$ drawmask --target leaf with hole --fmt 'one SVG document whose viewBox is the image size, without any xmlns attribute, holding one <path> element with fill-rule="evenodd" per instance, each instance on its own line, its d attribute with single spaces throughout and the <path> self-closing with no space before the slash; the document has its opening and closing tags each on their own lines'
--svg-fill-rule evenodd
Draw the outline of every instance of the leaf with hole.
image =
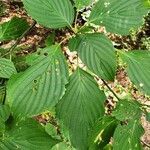
<svg viewBox="0 0 150 150">
<path fill-rule="evenodd" d="M 114 150 L 121 150 L 119 149 L 124 150 L 142 150 L 142 146 L 140 142 L 140 139 L 143 134 L 144 134 L 144 130 L 142 126 L 139 121 L 135 120 L 133 120 L 126 125 L 119 125 L 116 129 L 114 134 L 113 149 Z"/>
<path fill-rule="evenodd" d="M 68 70 L 66 62 L 63 54 L 61 49 L 59 45 L 55 45 L 50 47 L 42 49 L 36 53 L 32 54 L 28 59 L 30 59 L 28 61 L 31 65 L 25 72 L 18 74 L 10 79 L 7 86 L 7 102 L 8 102 L 15 117 L 28 117 L 39 114 L 41 113 L 49 110 L 56 105 L 56 104 L 61 98 L 64 94 L 65 90 L 65 86 L 68 80 Z"/>
<path fill-rule="evenodd" d="M 150 95 L 150 83 L 148 82 L 150 79 L 150 51 L 138 50 L 139 51 L 134 50 L 136 51 L 128 52 L 124 52 L 120 53 L 120 55 L 123 61 L 126 63 L 127 67 L 127 72 L 130 79 L 137 88 L 146 94 Z"/>
<path fill-rule="evenodd" d="M 57 105 L 57 115 L 60 120 L 69 131 L 69 135 L 71 139 L 71 141 L 74 147 L 78 149 L 83 150 L 87 149 L 88 145 L 88 136 L 89 130 L 98 118 L 102 117 L 104 114 L 104 102 L 106 98 L 104 92 L 99 90 L 97 83 L 91 75 L 79 68 L 71 75 L 69 82 L 68 86 L 67 84 L 66 92 L 62 99 Z"/>
<path fill-rule="evenodd" d="M 118 119 L 118 120 L 123 121 L 129 120 L 140 119 L 142 114 L 141 106 L 137 101 L 133 100 L 128 100 L 124 99 L 126 100 L 120 100 L 117 104 L 116 108 L 115 109 L 112 113 L 112 115 Z"/>
<path fill-rule="evenodd" d="M 142 0 L 118 0 L 99 0 L 95 5 L 95 6 L 93 9 L 89 18 L 89 22 L 98 25 L 105 26 L 107 31 L 123 35 L 125 35 L 129 34 L 129 31 L 134 28 L 134 29 L 142 25 L 143 21 L 143 16 L 147 14 L 148 13 L 148 9 L 145 8 L 143 3 Z"/>
</svg>

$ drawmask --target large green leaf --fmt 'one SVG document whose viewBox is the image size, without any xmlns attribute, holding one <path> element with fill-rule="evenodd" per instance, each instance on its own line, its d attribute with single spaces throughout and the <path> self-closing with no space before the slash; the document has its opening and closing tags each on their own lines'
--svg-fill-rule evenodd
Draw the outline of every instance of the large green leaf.
<svg viewBox="0 0 150 150">
<path fill-rule="evenodd" d="M 0 139 L 0 149 L 3 150 L 14 150 L 18 149 L 19 150 L 47 150 L 53 148 L 51 147 L 58 143 L 58 142 L 59 141 L 55 140 L 45 132 L 44 128 L 35 121 L 30 119 L 28 119 L 28 120 L 18 123 L 9 130 L 7 130 L 4 134 L 2 139 Z"/>
<path fill-rule="evenodd" d="M 96 125 L 93 126 L 93 129 L 89 137 L 89 148 L 90 150 L 94 150 L 103 149 L 105 146 L 106 145 L 110 142 L 110 140 L 113 135 L 115 129 L 118 124 L 118 121 L 114 118 L 110 116 L 105 116 L 99 120 L 96 124 Z"/>
<path fill-rule="evenodd" d="M 56 105 L 56 104 L 60 99 L 63 95 L 65 90 L 65 84 L 67 83 L 68 77 L 68 70 L 64 56 L 61 49 L 58 44 L 50 47 L 41 50 L 34 54 L 30 57 L 30 62 L 31 66 L 24 72 L 12 77 L 8 83 L 7 90 L 7 100 L 11 107 L 13 113 L 15 117 L 22 117 L 36 115 L 44 111 L 46 111 Z"/>
<path fill-rule="evenodd" d="M 13 62 L 12 62 L 9 60 L 4 58 L 0 58 L 0 78 L 10 78 L 11 76 L 12 75 L 17 73 L 14 65 Z"/>
<path fill-rule="evenodd" d="M 99 0 L 95 5 L 95 6 L 92 11 L 89 20 L 89 22 L 99 25 L 101 25 L 105 26 L 107 31 L 116 33 L 124 35 L 129 34 L 129 30 L 132 28 L 136 28 L 143 24 L 143 19 L 142 21 L 143 15 L 144 15 L 148 12 L 146 8 L 144 7 L 144 3 L 140 0 Z"/>
<path fill-rule="evenodd" d="M 23 1 L 25 8 L 29 14 L 30 15 L 37 21 L 44 26 L 52 28 L 59 28 L 71 25 L 74 19 L 74 11 L 73 6 L 72 6 L 70 1 L 68 0 L 23 0 Z"/>
<path fill-rule="evenodd" d="M 140 137 L 143 135 L 144 131 L 144 130 L 139 122 L 140 121 L 134 120 L 131 122 L 127 124 L 129 125 L 119 125 L 115 131 L 114 135 L 113 150 L 142 150 L 141 144 L 140 141 Z"/>
<path fill-rule="evenodd" d="M 149 84 L 150 78 L 150 51 L 143 51 L 137 50 L 139 51 L 123 52 L 121 53 L 121 57 L 123 60 L 127 65 L 127 72 L 129 77 L 133 83 L 134 84 L 135 84 L 138 89 L 142 91 L 146 94 L 150 95 L 150 82 Z"/>
<path fill-rule="evenodd" d="M 76 8 L 80 10 L 81 9 L 93 3 L 91 2 L 94 0 L 74 0 L 75 6 Z"/>
<path fill-rule="evenodd" d="M 140 118 L 142 114 L 142 112 L 140 106 L 140 105 L 137 101 L 133 100 L 122 100 L 118 102 L 116 107 L 112 114 L 114 116 L 119 120 L 122 121 L 137 119 L 141 119 Z"/>
<path fill-rule="evenodd" d="M 29 26 L 27 22 L 26 21 L 26 20 L 19 18 L 15 17 L 11 19 L 11 20 L 0 25 L 0 41 L 10 40 L 15 39 L 19 37 L 27 30 Z"/>
<path fill-rule="evenodd" d="M 113 80 L 115 75 L 116 67 L 116 57 L 114 48 L 111 42 L 107 37 L 102 34 L 96 33 L 92 33 L 81 35 L 80 35 L 72 39 L 69 44 L 72 51 L 77 49 L 79 56 L 85 65 L 87 65 L 87 67 L 97 75 L 102 78 L 108 80 Z"/>
<path fill-rule="evenodd" d="M 71 76 L 65 94 L 58 104 L 57 107 L 57 115 L 60 120 L 64 125 L 68 128 L 71 141 L 74 147 L 78 149 L 83 150 L 87 149 L 88 143 L 88 134 L 89 130 L 98 118 L 102 117 L 104 113 L 104 101 L 106 98 L 103 92 L 99 90 L 98 86 L 96 82 L 92 76 L 86 72 L 78 68 Z"/>
</svg>

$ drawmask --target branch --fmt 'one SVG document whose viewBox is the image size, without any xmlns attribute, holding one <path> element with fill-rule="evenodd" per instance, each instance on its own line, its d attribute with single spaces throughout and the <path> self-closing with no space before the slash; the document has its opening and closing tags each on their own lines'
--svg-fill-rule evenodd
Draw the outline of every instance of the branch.
<svg viewBox="0 0 150 150">
<path fill-rule="evenodd" d="M 107 83 L 105 80 L 101 79 L 106 86 L 112 93 L 120 102 L 120 99 L 117 95 L 111 88 Z"/>
<path fill-rule="evenodd" d="M 149 145 L 143 141 L 141 139 L 141 141 L 143 144 L 144 145 L 149 148 L 150 148 L 150 145 Z"/>
</svg>

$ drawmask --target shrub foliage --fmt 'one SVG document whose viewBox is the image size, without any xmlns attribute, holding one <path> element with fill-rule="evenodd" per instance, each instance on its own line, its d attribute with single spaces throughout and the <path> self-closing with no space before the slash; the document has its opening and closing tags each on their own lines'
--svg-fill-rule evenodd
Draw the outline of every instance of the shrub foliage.
<svg viewBox="0 0 150 150">
<path fill-rule="evenodd" d="M 80 150 L 108 150 L 142 150 L 140 139 L 144 132 L 140 119 L 144 112 L 147 116 L 148 121 L 150 116 L 147 111 L 146 106 L 131 98 L 122 99 L 114 93 L 106 82 L 114 82 L 118 63 L 121 58 L 122 66 L 126 68 L 128 76 L 137 89 L 145 94 L 150 95 L 150 51 L 146 50 L 119 50 L 115 49 L 113 44 L 106 34 L 97 32 L 99 27 L 105 27 L 106 33 L 108 32 L 120 35 L 128 35 L 130 31 L 139 28 L 143 22 L 143 16 L 147 14 L 149 10 L 149 0 L 100 0 L 96 2 L 91 0 L 23 0 L 24 7 L 28 14 L 42 26 L 56 30 L 59 30 L 68 28 L 70 35 L 66 37 L 60 43 L 54 42 L 55 35 L 50 35 L 46 42 L 46 48 L 38 48 L 36 52 L 26 56 L 26 61 L 27 67 L 21 71 L 16 65 L 17 56 L 14 60 L 14 51 L 21 39 L 32 29 L 24 19 L 15 17 L 9 21 L 0 25 L 0 41 L 5 42 L 16 39 L 16 43 L 8 50 L 3 50 L 3 54 L 0 59 L 0 76 L 1 80 L 0 91 L 0 149 L 5 150 L 49 150 L 47 149 L 71 150 L 75 149 Z M 116 108 L 108 115 L 105 110 L 106 94 L 97 82 L 97 79 L 101 79 L 111 92 L 113 93 L 117 100 Z M 71 52 L 76 51 L 77 55 L 77 59 L 76 70 L 70 69 L 70 65 L 63 51 L 64 42 L 68 41 L 67 46 Z M 33 118 L 38 115 L 48 113 L 54 117 L 54 122 L 45 126 L 36 122 Z M 78 24 L 78 15 L 82 13 L 85 8 L 91 9 L 90 15 L 85 17 L 85 24 Z M 85 66 L 79 64 L 80 59 Z"/>
</svg>

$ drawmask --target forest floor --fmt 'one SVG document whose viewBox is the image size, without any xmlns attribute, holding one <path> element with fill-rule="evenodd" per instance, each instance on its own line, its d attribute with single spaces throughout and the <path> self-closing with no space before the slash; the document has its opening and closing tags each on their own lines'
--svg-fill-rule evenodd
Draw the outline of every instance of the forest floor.
<svg viewBox="0 0 150 150">
<path fill-rule="evenodd" d="M 143 26 L 136 32 L 135 32 L 128 36 L 120 36 L 113 34 L 111 34 L 107 33 L 108 37 L 112 40 L 116 48 L 119 49 L 141 50 L 150 49 L 150 15 L 149 15 L 145 18 L 145 22 Z M 130 96 L 144 104 L 150 105 L 150 99 L 148 96 L 144 95 L 136 89 L 130 81 L 128 77 L 127 78 L 127 74 L 123 68 L 119 66 L 118 69 L 115 81 L 114 83 L 109 83 L 109 85 L 117 94 L 120 98 L 124 98 Z M 23 48 L 17 52 L 17 56 L 24 55 L 34 52 L 34 50 L 35 52 L 37 47 L 45 47 L 44 42 L 47 37 L 53 32 L 53 30 L 45 28 L 37 24 L 36 25 L 30 33 L 30 34 L 23 38 L 18 46 Z M 0 1 L 0 24 L 4 22 L 9 21 L 12 17 L 16 16 L 27 19 L 30 25 L 34 21 L 28 16 L 22 6 L 22 2 L 21 4 L 19 0 L 12 1 L 10 0 L 1 0 L 4 4 L 4 10 L 2 13 L 2 9 L 3 7 Z M 150 145 L 150 123 L 147 122 L 144 116 L 142 118 L 142 123 L 145 130 L 145 133 L 142 139 L 143 141 L 149 145 Z M 111 93 L 109 93 L 106 89 L 104 85 L 103 86 L 103 87 L 109 95 L 106 104 L 107 112 L 110 113 L 115 106 L 116 100 Z M 64 43 L 64 50 L 67 56 L 73 67 L 75 67 L 76 63 L 76 54 L 70 52 Z M 59 41 L 68 34 L 68 30 L 61 31 L 63 30 L 57 30 L 56 33 L 56 40 Z M 10 42 L 0 43 L 0 47 L 3 48 L 7 48 L 11 47 L 14 43 L 16 41 L 12 41 Z M 44 119 L 45 118 L 38 117 L 39 121 L 43 121 Z M 99 79 L 98 84 L 102 85 L 101 81 Z"/>
</svg>

